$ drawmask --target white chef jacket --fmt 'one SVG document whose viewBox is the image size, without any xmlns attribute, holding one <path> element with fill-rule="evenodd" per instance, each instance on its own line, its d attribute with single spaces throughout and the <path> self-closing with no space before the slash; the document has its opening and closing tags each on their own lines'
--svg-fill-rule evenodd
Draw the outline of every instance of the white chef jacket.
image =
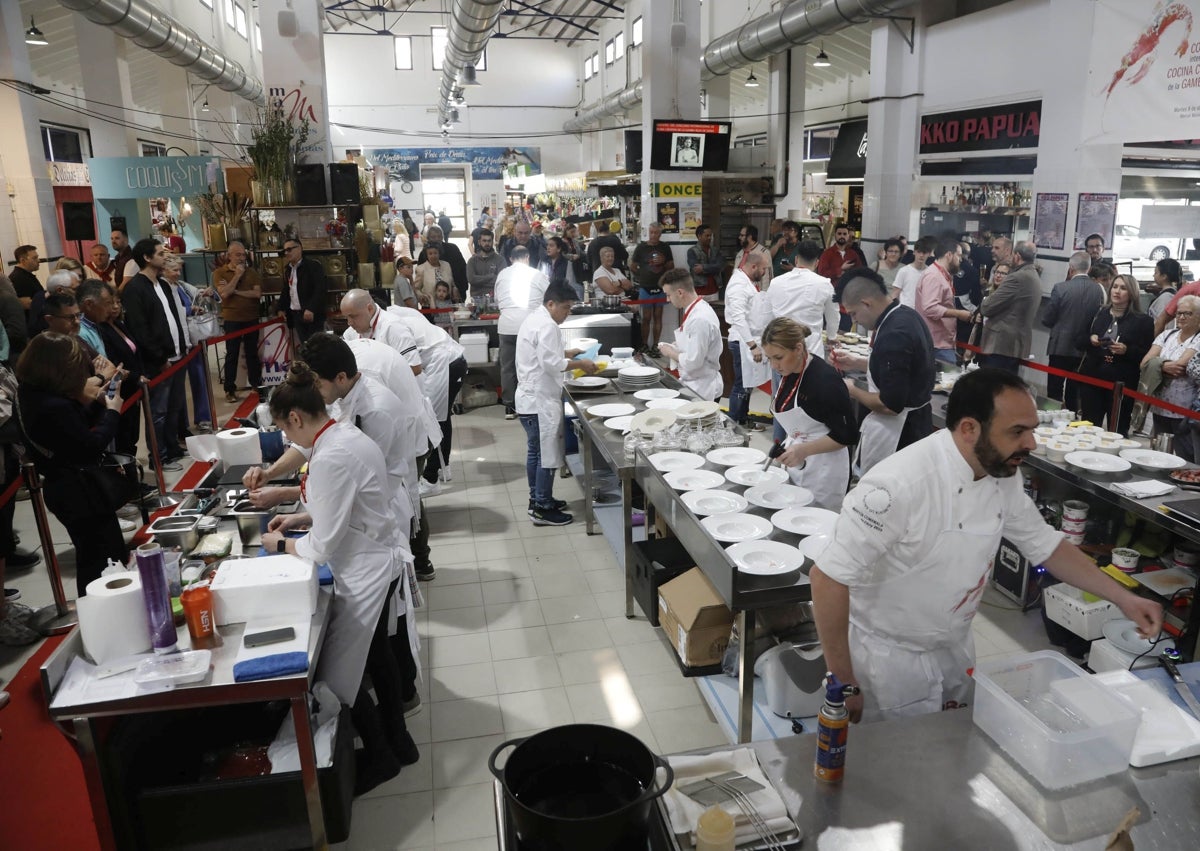
<svg viewBox="0 0 1200 851">
<path fill-rule="evenodd" d="M 837 305 L 833 301 L 834 288 L 828 279 L 807 268 L 797 268 L 773 279 L 771 286 L 764 296 L 769 306 L 772 317 L 787 317 L 809 328 L 811 333 L 806 339 L 806 347 L 811 355 L 824 358 L 824 344 L 821 334 L 824 329 L 836 335 L 840 319 Z"/>
<path fill-rule="evenodd" d="M 426 317 L 418 311 L 410 308 L 392 305 L 387 311 L 403 319 L 416 339 L 423 369 L 418 381 L 429 400 L 440 423 L 449 419 L 449 365 L 466 354 L 464 349 L 440 327 L 428 321 Z"/>
<path fill-rule="evenodd" d="M 431 443 L 440 444 L 441 431 L 429 400 L 424 394 L 418 380 L 406 363 L 393 348 L 377 341 L 360 338 L 347 343 L 354 354 L 359 371 L 377 380 L 390 390 L 404 404 L 406 416 L 404 424 L 413 453 L 414 459 L 426 453 Z"/>
<path fill-rule="evenodd" d="M 898 298 L 900 304 L 915 309 L 917 286 L 924 269 L 917 269 L 914 264 L 908 264 L 898 270 L 892 286 L 900 290 Z"/>
<path fill-rule="evenodd" d="M 348 342 L 363 337 L 381 342 L 393 348 L 409 363 L 410 367 L 417 367 L 422 364 L 416 338 L 402 319 L 374 305 L 374 314 L 371 319 L 371 329 L 366 335 L 360 335 L 353 327 L 347 327 L 343 334 L 343 339 Z"/>
<path fill-rule="evenodd" d="M 313 521 L 309 532 L 295 541 L 296 554 L 317 564 L 328 563 L 334 575 L 335 592 L 329 625 L 316 676 L 326 681 L 342 702 L 352 706 L 359 690 L 370 642 L 384 606 L 389 585 L 402 575 L 406 549 L 395 519 L 399 510 L 382 452 L 372 440 L 349 423 L 335 423 L 326 428 L 308 452 L 309 466 L 302 487 L 302 500 Z"/>
<path fill-rule="evenodd" d="M 711 306 L 701 298 L 685 310 L 685 318 L 676 332 L 675 342 L 679 349 L 678 364 L 680 381 L 702 399 L 712 401 L 721 395 L 724 384 L 720 369 L 720 360 L 723 344 L 719 322 Z"/>
<path fill-rule="evenodd" d="M 517 335 L 516 356 L 517 387 L 514 396 L 514 406 L 519 415 L 538 415 L 540 438 L 541 468 L 558 468 L 561 458 L 561 439 L 558 434 L 562 427 L 563 413 L 562 393 L 568 360 L 564 353 L 565 347 L 560 328 L 544 305 L 537 308 L 522 324 Z"/>
<path fill-rule="evenodd" d="M 494 296 L 500 310 L 497 332 L 503 335 L 517 335 L 523 321 L 543 303 L 544 294 L 550 283 L 546 275 L 539 270 L 522 263 L 514 263 L 504 269 L 497 275 L 494 292 Z"/>
<path fill-rule="evenodd" d="M 725 319 L 729 326 L 728 341 L 742 343 L 759 342 L 759 333 L 755 333 L 750 324 L 751 303 L 759 296 L 759 290 L 742 270 L 735 269 L 726 285 L 725 296 Z"/>
<path fill-rule="evenodd" d="M 850 621 L 855 625 L 900 647 L 921 651 L 946 644 L 968 629 L 990 573 L 991 561 L 1002 536 L 1012 541 L 1030 561 L 1037 565 L 1051 555 L 1062 539 L 1062 533 L 1047 525 L 1023 489 L 1022 476 L 975 479 L 973 471 L 956 446 L 951 430 L 941 430 L 911 445 L 874 466 L 847 495 L 830 543 L 817 563 L 824 574 L 850 588 Z M 990 554 L 983 563 L 964 563 L 953 551 L 938 553 L 938 541 L 947 533 L 985 536 L 979 549 Z M 943 587 L 964 585 L 970 592 L 945 606 Z"/>
</svg>

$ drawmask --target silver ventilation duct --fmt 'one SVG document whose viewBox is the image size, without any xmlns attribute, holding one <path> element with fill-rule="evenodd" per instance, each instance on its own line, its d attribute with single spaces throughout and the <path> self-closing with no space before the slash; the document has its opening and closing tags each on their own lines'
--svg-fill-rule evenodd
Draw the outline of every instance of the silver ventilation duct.
<svg viewBox="0 0 1200 851">
<path fill-rule="evenodd" d="M 714 40 L 705 49 L 701 58 L 701 77 L 705 80 L 728 73 L 784 51 L 838 31 L 852 24 L 862 23 L 874 17 L 891 15 L 916 4 L 918 0 L 827 0 L 819 6 L 798 0 L 778 10 L 750 21 L 741 27 Z M 578 132 L 605 117 L 622 113 L 642 101 L 640 81 L 586 108 L 563 125 L 566 132 Z"/>
<path fill-rule="evenodd" d="M 459 76 L 467 66 L 475 66 L 504 9 L 505 0 L 455 0 L 451 12 L 439 99 L 439 114 L 444 123 L 452 104 L 452 96 L 455 89 L 459 87 Z"/>
<path fill-rule="evenodd" d="M 240 64 L 223 56 L 204 43 L 195 32 L 161 11 L 150 7 L 146 0 L 59 0 L 63 7 L 78 12 L 94 23 L 111 28 L 141 47 L 157 54 L 206 82 L 257 104 L 265 103 L 262 81 L 246 73 Z"/>
</svg>

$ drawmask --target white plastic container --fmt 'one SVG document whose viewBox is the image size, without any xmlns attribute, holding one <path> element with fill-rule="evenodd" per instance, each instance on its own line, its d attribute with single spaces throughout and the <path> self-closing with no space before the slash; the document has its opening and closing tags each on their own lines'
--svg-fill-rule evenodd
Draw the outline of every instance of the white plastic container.
<svg viewBox="0 0 1200 851">
<path fill-rule="evenodd" d="M 317 570 L 311 562 L 292 555 L 273 555 L 250 559 L 225 561 L 218 569 L 211 586 L 214 602 L 214 613 L 217 625 L 280 618 L 308 619 L 316 610 L 318 587 Z"/>
<path fill-rule="evenodd" d="M 140 686 L 147 689 L 168 689 L 176 686 L 200 681 L 207 675 L 211 662 L 211 650 L 204 649 L 157 656 L 139 663 L 134 676 L 134 681 Z"/>
<path fill-rule="evenodd" d="M 1051 790 L 1074 786 L 1126 770 L 1140 719 L 1138 711 L 1056 651 L 1041 651 L 980 664 L 975 673 L 976 691 L 973 715 L 975 724 L 1042 786 Z"/>
<path fill-rule="evenodd" d="M 1078 636 L 1087 640 L 1094 640 L 1103 637 L 1103 627 L 1108 621 L 1122 617 L 1116 606 L 1107 601 L 1085 602 L 1079 589 L 1064 583 L 1051 586 L 1044 590 L 1045 609 L 1048 618 L 1066 628 Z"/>
</svg>

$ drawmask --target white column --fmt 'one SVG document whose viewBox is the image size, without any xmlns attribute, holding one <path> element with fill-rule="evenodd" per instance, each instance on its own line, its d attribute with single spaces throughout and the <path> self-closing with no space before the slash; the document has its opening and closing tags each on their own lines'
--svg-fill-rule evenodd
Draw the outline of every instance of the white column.
<svg viewBox="0 0 1200 851">
<path fill-rule="evenodd" d="M 136 131 L 128 125 L 149 125 L 151 116 L 126 111 L 123 107 L 132 103 L 128 64 L 125 51 L 142 49 L 110 28 L 97 25 L 80 14 L 72 15 L 79 63 L 82 73 L 84 94 L 91 112 L 111 118 L 111 122 L 98 117 L 87 117 L 93 157 L 121 157 L 137 155 Z M 173 105 L 167 112 L 177 114 Z M 168 97 L 162 103 L 174 103 Z"/>
<path fill-rule="evenodd" d="M 779 147 L 785 144 L 785 123 L 788 131 L 787 148 L 784 152 L 784 169 L 778 173 L 774 192 L 781 196 L 776 200 L 778 216 L 788 218 L 793 210 L 800 210 L 802 217 L 807 215 L 807 207 L 804 201 L 805 179 L 804 173 L 805 139 L 804 120 L 806 77 L 806 49 L 802 46 L 770 58 L 770 112 L 768 142 L 772 162 L 778 162 Z M 787 56 L 791 55 L 790 98 L 787 89 L 788 78 Z"/>
<path fill-rule="evenodd" d="M 309 118 L 310 131 L 306 144 L 306 161 L 312 163 L 328 163 L 333 159 L 328 112 L 328 96 L 323 45 L 323 3 L 293 3 L 288 0 L 259 0 L 259 19 L 262 32 L 263 80 L 269 104 L 281 106 L 292 116 Z M 296 15 L 298 34 L 294 37 L 285 37 L 279 34 L 278 13 L 289 10 Z M 362 71 L 362 85 L 368 89 L 372 86 L 370 72 Z M 338 69 L 338 73 L 350 73 L 349 69 Z"/>
</svg>

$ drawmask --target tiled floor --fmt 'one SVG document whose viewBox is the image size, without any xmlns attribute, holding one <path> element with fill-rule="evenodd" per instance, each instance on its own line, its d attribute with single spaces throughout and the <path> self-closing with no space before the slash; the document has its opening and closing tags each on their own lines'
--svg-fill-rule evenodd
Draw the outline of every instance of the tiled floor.
<svg viewBox="0 0 1200 851">
<path fill-rule="evenodd" d="M 487 757 L 503 741 L 562 723 L 599 722 L 629 730 L 657 752 L 666 753 L 726 743 L 693 682 L 680 677 L 668 650 L 644 619 L 625 620 L 621 573 L 603 535 L 586 536 L 582 519 L 566 528 L 534 527 L 526 516 L 525 437 L 518 423 L 503 420 L 500 407 L 489 407 L 456 418 L 452 482 L 443 493 L 428 500 L 436 580 L 423 586 L 427 605 L 418 614 L 422 645 L 424 710 L 409 721 L 422 760 L 354 804 L 352 837 L 339 848 L 358 849 L 491 849 L 497 847 Z M 979 658 L 1041 648 L 1047 644 L 1036 613 L 1021 615 L 990 590 L 975 627 Z M 42 567 L 11 578 L 31 606 L 51 602 Z M 0 647 L 0 677 L 10 678 L 32 651 Z M 578 481 L 558 479 L 555 492 L 577 513 L 583 509 Z M 37 542 L 27 501 L 18 506 L 17 523 L 27 545 Z M 69 556 L 65 533 L 56 527 L 55 548 Z M 73 590 L 68 557 L 66 585 Z M 753 437 L 765 443 L 765 432 Z"/>
</svg>

